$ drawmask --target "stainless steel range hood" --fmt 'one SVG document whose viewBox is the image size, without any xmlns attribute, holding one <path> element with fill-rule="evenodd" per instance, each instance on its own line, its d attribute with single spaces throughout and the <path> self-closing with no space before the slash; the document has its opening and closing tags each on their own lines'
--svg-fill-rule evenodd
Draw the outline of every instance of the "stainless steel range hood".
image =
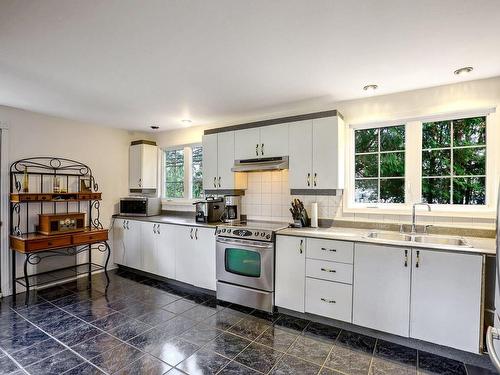
<svg viewBox="0 0 500 375">
<path fill-rule="evenodd" d="M 281 170 L 289 168 L 289 156 L 282 156 L 284 157 L 279 157 L 259 158 L 253 159 L 235 160 L 234 166 L 231 169 L 231 171 L 236 172 L 245 172 L 264 171 Z"/>
</svg>

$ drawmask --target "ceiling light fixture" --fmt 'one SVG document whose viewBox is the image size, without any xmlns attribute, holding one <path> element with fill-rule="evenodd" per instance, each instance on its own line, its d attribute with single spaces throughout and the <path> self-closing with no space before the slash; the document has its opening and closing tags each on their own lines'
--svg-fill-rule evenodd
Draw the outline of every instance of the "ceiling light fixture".
<svg viewBox="0 0 500 375">
<path fill-rule="evenodd" d="M 378 85 L 374 84 L 369 84 L 371 85 L 367 85 L 363 87 L 363 90 L 369 92 L 374 92 L 377 88 L 378 90 Z"/>
<path fill-rule="evenodd" d="M 180 121 L 185 125 L 188 125 L 192 123 L 193 122 L 189 119 L 184 119 Z"/>
<path fill-rule="evenodd" d="M 457 75 L 463 75 L 469 73 L 473 70 L 473 67 L 467 66 L 468 67 L 463 67 L 454 71 L 454 74 Z"/>
</svg>

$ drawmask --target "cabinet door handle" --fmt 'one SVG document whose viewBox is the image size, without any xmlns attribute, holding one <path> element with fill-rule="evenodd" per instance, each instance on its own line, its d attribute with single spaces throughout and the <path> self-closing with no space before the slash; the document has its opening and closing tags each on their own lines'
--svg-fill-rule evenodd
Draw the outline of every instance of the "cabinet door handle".
<svg viewBox="0 0 500 375">
<path fill-rule="evenodd" d="M 420 252 L 418 249 L 416 252 L 416 268 L 419 268 L 420 264 L 419 265 L 420 261 Z"/>
<path fill-rule="evenodd" d="M 307 186 L 310 187 L 310 175 L 312 174 L 308 173 L 307 176 Z"/>
<path fill-rule="evenodd" d="M 129 222 L 127 219 L 126 224 L 126 229 L 129 230 L 130 229 L 129 226 Z"/>
<path fill-rule="evenodd" d="M 219 175 L 218 180 L 218 186 L 220 189 L 221 185 L 221 178 Z"/>
<path fill-rule="evenodd" d="M 408 265 L 408 250 L 405 250 L 404 266 L 405 267 L 409 266 Z"/>
<path fill-rule="evenodd" d="M 161 225 L 157 224 L 157 234 L 160 234 L 160 226 Z"/>
<path fill-rule="evenodd" d="M 261 155 L 264 155 L 264 143 L 262 143 L 261 146 Z"/>
<path fill-rule="evenodd" d="M 154 224 L 153 227 L 153 233 L 156 234 L 156 224 Z"/>
<path fill-rule="evenodd" d="M 122 224 L 123 229 L 126 229 L 126 221 L 124 220 Z"/>
<path fill-rule="evenodd" d="M 327 299 L 325 298 L 321 298 L 321 301 L 332 304 L 332 303 L 336 303 L 336 301 L 334 300 Z"/>
<path fill-rule="evenodd" d="M 336 270 L 324 268 L 321 268 L 321 271 L 333 273 L 336 273 Z"/>
<path fill-rule="evenodd" d="M 214 183 L 213 181 L 214 188 L 217 188 L 217 177 L 214 177 Z"/>
<path fill-rule="evenodd" d="M 303 244 L 304 240 L 302 238 L 300 241 L 299 249 L 299 253 L 302 254 L 303 252 Z"/>
<path fill-rule="evenodd" d="M 191 228 L 190 231 L 190 238 L 193 239 L 193 229 L 195 228 Z"/>
<path fill-rule="evenodd" d="M 256 144 L 256 156 L 259 156 L 259 144 Z"/>
<path fill-rule="evenodd" d="M 322 251 L 337 252 L 337 250 L 335 249 L 331 249 L 323 247 L 321 249 Z"/>
<path fill-rule="evenodd" d="M 195 229 L 195 234 L 194 235 L 196 240 L 198 240 L 198 228 Z"/>
<path fill-rule="evenodd" d="M 138 183 L 139 187 L 142 187 L 142 180 L 143 179 L 139 178 Z"/>
<path fill-rule="evenodd" d="M 314 181 L 313 179 L 314 182 L 313 183 L 315 188 L 317 185 L 317 173 L 314 173 Z"/>
</svg>

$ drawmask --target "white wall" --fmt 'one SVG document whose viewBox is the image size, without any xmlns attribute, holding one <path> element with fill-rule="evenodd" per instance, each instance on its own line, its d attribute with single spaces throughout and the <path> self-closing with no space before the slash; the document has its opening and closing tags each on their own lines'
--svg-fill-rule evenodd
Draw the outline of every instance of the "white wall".
<svg viewBox="0 0 500 375">
<path fill-rule="evenodd" d="M 500 111 L 500 77 L 493 78 L 466 82 L 381 96 L 374 96 L 360 99 L 319 105 L 310 101 L 304 104 L 296 103 L 293 108 L 284 109 L 280 112 L 280 116 L 292 115 L 336 108 L 343 115 L 346 124 L 372 123 L 451 112 L 459 112 L 475 109 L 497 107 Z M 346 213 L 343 209 L 343 200 L 338 197 L 301 197 L 307 202 L 318 201 L 320 217 L 352 219 L 350 220 L 396 222 L 409 220 L 409 216 L 390 214 Z M 269 178 L 264 175 L 252 173 L 249 177 L 249 187 L 246 192 L 248 197 L 244 199 L 244 209 L 250 217 L 278 219 L 277 196 L 271 202 L 271 215 L 267 215 L 269 208 L 261 205 L 267 205 L 268 197 L 262 195 L 263 186 L 259 181 Z M 201 142 L 202 133 L 206 129 L 234 124 L 212 124 L 207 126 L 173 130 L 156 134 L 159 147 L 168 147 L 177 145 Z M 500 114 L 493 113 L 489 117 L 488 148 L 494 151 L 488 161 L 491 165 L 490 181 L 498 181 L 500 174 Z M 493 228 L 494 220 L 479 214 L 470 213 L 470 216 L 460 217 L 437 215 L 426 216 L 422 221 L 429 224 L 469 226 Z M 282 203 L 282 219 L 291 219 Z M 254 118 L 243 118 L 237 123 L 242 123 L 258 120 Z M 291 197 L 283 191 L 282 202 L 287 202 Z M 264 114 L 260 119 L 277 117 L 275 112 L 272 116 Z M 489 194 L 496 194 L 493 187 Z M 267 214 L 262 216 L 262 209 Z"/>
<path fill-rule="evenodd" d="M 12 108 L 0 106 L 0 123 L 8 128 L 8 154 L 9 164 L 16 160 L 29 157 L 42 156 L 56 156 L 80 161 L 90 167 L 102 193 L 101 212 L 101 222 L 105 228 L 109 228 L 111 224 L 111 215 L 117 212 L 120 197 L 128 195 L 128 150 L 131 139 L 140 139 L 147 135 L 67 120 Z M 93 261 L 103 262 L 102 254 L 95 254 Z M 18 275 L 22 267 L 22 256 L 18 256 Z"/>
</svg>

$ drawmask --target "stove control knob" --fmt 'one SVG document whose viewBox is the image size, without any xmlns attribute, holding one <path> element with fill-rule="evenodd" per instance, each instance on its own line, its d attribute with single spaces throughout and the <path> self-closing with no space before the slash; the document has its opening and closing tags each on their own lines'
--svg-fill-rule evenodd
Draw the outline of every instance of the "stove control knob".
<svg viewBox="0 0 500 375">
<path fill-rule="evenodd" d="M 265 237 L 265 233 L 263 231 L 261 234 L 262 237 Z"/>
<path fill-rule="evenodd" d="M 228 234 L 231 233 L 231 229 L 227 229 L 227 232 Z"/>
<path fill-rule="evenodd" d="M 221 233 L 221 230 L 219 229 L 218 228 L 217 233 Z"/>
<path fill-rule="evenodd" d="M 265 237 L 268 239 L 270 239 L 271 236 L 269 234 Z"/>
<path fill-rule="evenodd" d="M 257 231 L 253 233 L 255 234 L 253 235 L 258 236 L 259 234 L 259 232 Z"/>
<path fill-rule="evenodd" d="M 222 228 L 222 232 L 225 233 L 226 231 L 225 227 L 223 230 Z"/>
</svg>

